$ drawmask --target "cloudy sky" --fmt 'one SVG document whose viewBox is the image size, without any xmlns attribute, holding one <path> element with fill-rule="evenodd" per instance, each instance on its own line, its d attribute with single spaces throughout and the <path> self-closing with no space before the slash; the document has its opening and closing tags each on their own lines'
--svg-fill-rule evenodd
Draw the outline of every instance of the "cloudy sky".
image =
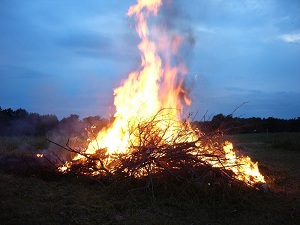
<svg viewBox="0 0 300 225">
<path fill-rule="evenodd" d="M 127 9 L 137 1 L 130 0 L 0 0 L 0 107 L 16 109 L 21 108 L 42 114 L 56 114 L 60 119 L 76 113 L 82 118 L 91 115 L 106 117 L 113 112 L 113 89 L 119 86 L 126 78 L 129 72 L 137 69 L 140 64 L 140 58 L 137 46 L 139 39 L 132 25 L 132 20 L 126 16 Z M 242 104 L 247 102 L 235 112 L 234 116 L 249 117 L 272 117 L 288 119 L 300 117 L 300 0 L 226 0 L 172 0 L 172 10 L 162 10 L 159 15 L 183 32 L 194 42 L 183 51 L 183 55 L 189 68 L 189 74 L 186 82 L 190 90 L 193 101 L 190 111 L 197 112 L 200 118 L 208 111 L 208 116 L 220 113 L 229 114 Z"/>
</svg>

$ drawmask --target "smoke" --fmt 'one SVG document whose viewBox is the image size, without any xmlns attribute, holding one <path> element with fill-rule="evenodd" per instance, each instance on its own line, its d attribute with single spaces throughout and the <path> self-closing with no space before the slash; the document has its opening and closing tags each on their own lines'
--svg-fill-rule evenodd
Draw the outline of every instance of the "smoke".
<svg viewBox="0 0 300 225">
<path fill-rule="evenodd" d="M 176 1 L 166 0 L 162 6 L 161 11 L 159 18 L 159 24 L 161 24 L 163 28 L 167 32 L 170 37 L 179 36 L 183 38 L 181 45 L 179 54 L 180 54 L 186 63 L 187 63 L 192 56 L 193 50 L 195 46 L 196 42 L 192 26 L 190 22 L 191 19 L 188 13 L 184 11 L 186 2 L 180 1 Z"/>
<path fill-rule="evenodd" d="M 87 146 L 88 146 L 89 140 L 95 139 L 99 131 L 105 127 L 107 127 L 109 123 L 108 119 L 101 118 L 100 116 L 90 116 L 80 120 L 78 115 L 73 114 L 66 118 L 64 118 L 59 122 L 58 126 L 47 133 L 47 137 L 50 142 L 48 148 L 43 150 L 42 153 L 49 159 L 57 164 L 61 164 L 61 161 L 69 161 L 77 154 L 66 150 L 65 148 L 70 148 L 78 152 L 82 152 L 85 151 Z"/>
<path fill-rule="evenodd" d="M 179 97 L 180 97 L 182 102 L 186 102 L 186 98 L 190 99 L 191 92 L 193 88 L 194 84 L 194 77 L 188 76 L 189 72 L 189 66 L 191 63 L 193 56 L 193 51 L 196 44 L 196 41 L 191 21 L 191 18 L 188 13 L 185 9 L 186 2 L 179 0 L 175 1 L 167 0 L 164 1 L 157 19 L 156 23 L 158 24 L 157 31 L 158 34 L 154 34 L 160 40 L 157 42 L 164 46 L 159 47 L 162 57 L 164 61 L 169 61 L 170 64 L 179 68 L 177 76 L 178 78 L 178 84 L 183 88 L 184 92 L 181 93 Z M 173 46 L 177 46 L 175 50 Z M 166 40 L 160 41 L 165 38 Z"/>
</svg>

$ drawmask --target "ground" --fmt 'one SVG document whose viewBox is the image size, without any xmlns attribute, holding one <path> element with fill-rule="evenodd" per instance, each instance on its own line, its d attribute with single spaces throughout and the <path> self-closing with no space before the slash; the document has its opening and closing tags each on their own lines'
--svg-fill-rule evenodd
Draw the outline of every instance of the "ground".
<svg viewBox="0 0 300 225">
<path fill-rule="evenodd" d="M 281 133 L 279 134 L 249 134 L 226 136 L 240 152 L 249 156 L 255 161 L 259 161 L 260 170 L 265 176 L 268 186 L 268 191 L 257 190 L 243 186 L 222 187 L 205 184 L 196 184 L 159 181 L 153 183 L 153 187 L 148 188 L 141 184 L 130 182 L 122 182 L 108 185 L 94 179 L 54 173 L 37 167 L 32 167 L 31 156 L 46 145 L 42 138 L 23 137 L 13 138 L 0 138 L 1 147 L 0 168 L 0 224 L 207 224 L 211 225 L 224 224 L 297 224 L 300 218 L 300 133 Z"/>
</svg>

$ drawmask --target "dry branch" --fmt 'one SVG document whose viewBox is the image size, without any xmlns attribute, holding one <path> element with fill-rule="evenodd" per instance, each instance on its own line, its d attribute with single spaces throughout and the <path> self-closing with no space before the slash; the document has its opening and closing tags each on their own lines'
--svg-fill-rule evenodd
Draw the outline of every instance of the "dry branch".
<svg viewBox="0 0 300 225">
<path fill-rule="evenodd" d="M 182 180 L 195 181 L 199 183 L 205 183 L 226 184 L 237 181 L 231 168 L 239 165 L 223 166 L 226 159 L 223 148 L 218 139 L 219 135 L 205 135 L 192 128 L 187 120 L 180 122 L 175 120 L 167 119 L 171 109 L 161 110 L 150 119 L 145 119 L 141 117 L 137 117 L 137 121 L 129 122 L 127 128 L 130 138 L 126 153 L 110 154 L 109 156 L 106 149 L 98 148 L 94 154 L 87 154 L 83 151 L 76 150 L 70 146 L 68 140 L 66 147 L 49 140 L 48 141 L 58 146 L 67 151 L 80 155 L 80 159 L 74 160 L 69 163 L 67 172 L 96 176 L 103 178 L 109 177 L 110 180 L 131 179 L 148 179 L 148 183 L 152 184 L 152 180 L 156 177 L 172 177 L 178 180 Z M 219 166 L 215 166 L 211 163 L 218 163 Z M 172 126 L 172 133 L 168 132 Z"/>
</svg>

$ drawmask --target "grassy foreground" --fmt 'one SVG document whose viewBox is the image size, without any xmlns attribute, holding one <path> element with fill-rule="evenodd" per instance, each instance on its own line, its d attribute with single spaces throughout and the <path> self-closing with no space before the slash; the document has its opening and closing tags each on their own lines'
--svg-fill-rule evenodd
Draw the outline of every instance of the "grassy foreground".
<svg viewBox="0 0 300 225">
<path fill-rule="evenodd" d="M 150 190 L 140 184 L 125 182 L 107 186 L 88 178 L 79 178 L 72 176 L 53 173 L 43 173 L 28 167 L 24 161 L 17 159 L 37 153 L 37 149 L 45 148 L 48 144 L 41 138 L 31 138 L 27 137 L 13 138 L 0 138 L 0 224 L 208 224 L 212 225 L 223 224 L 297 224 L 300 220 L 300 134 L 296 133 L 256 134 L 227 136 L 242 153 L 250 156 L 254 161 L 258 161 L 262 172 L 265 176 L 270 190 L 266 193 L 243 187 L 232 186 L 228 187 L 220 187 L 207 184 L 201 185 L 163 181 L 159 183 L 154 183 L 154 188 Z"/>
</svg>

